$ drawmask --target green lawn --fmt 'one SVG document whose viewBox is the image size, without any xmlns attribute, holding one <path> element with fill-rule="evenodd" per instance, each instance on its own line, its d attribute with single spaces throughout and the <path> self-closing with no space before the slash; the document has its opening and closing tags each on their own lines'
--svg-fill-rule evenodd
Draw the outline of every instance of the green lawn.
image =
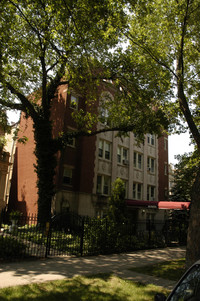
<svg viewBox="0 0 200 301">
<path fill-rule="evenodd" d="M 153 301 L 156 293 L 159 292 L 168 293 L 168 291 L 154 285 L 145 285 L 124 280 L 111 274 L 100 274 L 95 276 L 85 277 L 75 277 L 71 279 L 62 280 L 30 285 L 5 288 L 0 290 L 0 301 L 8 301 L 6 300 L 15 301 L 63 301 L 112 301 Z"/>
<path fill-rule="evenodd" d="M 185 259 L 179 259 L 177 260 L 167 261 L 156 264 L 146 266 L 137 268 L 130 268 L 130 270 L 141 273 L 149 275 L 154 276 L 165 279 L 173 280 L 174 281 L 178 281 L 183 274 L 185 270 Z"/>
</svg>

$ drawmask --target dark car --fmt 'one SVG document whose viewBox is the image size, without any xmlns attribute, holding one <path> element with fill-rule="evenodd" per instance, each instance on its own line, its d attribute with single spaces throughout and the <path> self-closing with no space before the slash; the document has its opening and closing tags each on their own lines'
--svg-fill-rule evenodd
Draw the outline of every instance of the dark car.
<svg viewBox="0 0 200 301">
<path fill-rule="evenodd" d="M 156 301 L 200 301 L 200 260 L 190 267 L 177 284 L 173 290 L 168 297 L 166 297 L 162 294 L 157 294 L 154 299 Z"/>
</svg>

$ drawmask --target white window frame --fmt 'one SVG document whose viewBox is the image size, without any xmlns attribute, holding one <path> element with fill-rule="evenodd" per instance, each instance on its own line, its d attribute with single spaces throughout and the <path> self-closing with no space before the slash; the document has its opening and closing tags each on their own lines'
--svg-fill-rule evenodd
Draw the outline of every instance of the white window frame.
<svg viewBox="0 0 200 301">
<path fill-rule="evenodd" d="M 104 91 L 101 93 L 100 100 L 99 112 L 100 118 L 100 122 L 104 125 L 108 125 L 109 123 L 109 105 L 110 103 L 113 99 L 113 95 L 108 91 Z"/>
<path fill-rule="evenodd" d="M 143 187 L 142 183 L 140 183 L 134 182 L 133 185 L 133 199 L 140 200 L 142 200 L 143 196 Z"/>
<path fill-rule="evenodd" d="M 111 160 L 111 143 L 105 140 L 99 139 L 98 155 L 98 157 L 109 161 Z"/>
<path fill-rule="evenodd" d="M 156 161 L 155 158 L 149 157 L 147 157 L 147 170 L 152 173 L 156 173 L 155 172 Z"/>
<path fill-rule="evenodd" d="M 102 175 L 97 175 L 97 194 L 106 195 L 106 196 L 110 195 L 111 187 L 111 178 L 110 176 Z"/>
<path fill-rule="evenodd" d="M 149 185 L 147 187 L 147 201 L 155 201 L 155 186 Z"/>
<path fill-rule="evenodd" d="M 134 151 L 133 156 L 133 162 L 134 168 L 142 170 L 143 168 L 142 169 L 143 163 L 143 155 L 140 153 Z"/>
<path fill-rule="evenodd" d="M 101 107 L 100 110 L 100 118 L 101 122 L 103 125 L 107 125 L 108 124 L 109 112 L 107 108 L 105 108 Z"/>
<path fill-rule="evenodd" d="M 122 146 L 119 146 L 118 144 L 117 151 L 117 163 L 120 164 L 128 165 L 129 161 L 128 162 L 129 156 L 129 152 L 128 148 L 126 148 Z"/>
<path fill-rule="evenodd" d="M 147 143 L 150 145 L 155 146 L 155 135 L 153 134 L 147 134 Z"/>
</svg>

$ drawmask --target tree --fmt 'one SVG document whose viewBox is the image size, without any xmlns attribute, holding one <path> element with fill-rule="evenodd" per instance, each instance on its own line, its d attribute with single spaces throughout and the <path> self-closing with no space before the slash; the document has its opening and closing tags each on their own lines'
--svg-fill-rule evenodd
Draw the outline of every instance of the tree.
<svg viewBox="0 0 200 301">
<path fill-rule="evenodd" d="M 171 120 L 172 125 L 182 126 L 179 120 L 183 120 L 185 127 L 189 129 L 193 142 L 196 144 L 198 156 L 200 151 L 200 143 L 199 120 L 200 113 L 199 108 L 200 58 L 200 41 L 199 34 L 200 24 L 198 20 L 200 11 L 200 4 L 199 0 L 172 0 L 168 1 L 160 0 L 158 1 L 138 1 L 137 3 L 129 1 L 130 28 L 125 33 L 130 44 L 128 50 L 135 61 L 143 62 L 145 71 L 149 68 L 146 74 L 149 80 L 149 88 L 153 89 L 158 86 L 162 87 L 167 81 L 171 95 L 171 101 L 169 97 L 163 98 L 161 104 Z M 192 202 L 189 225 L 187 243 L 187 265 L 191 265 L 196 260 L 200 258 L 200 227 L 199 223 L 200 209 L 200 167 L 199 164 L 192 190 L 191 198 Z"/>
<path fill-rule="evenodd" d="M 112 188 L 111 195 L 109 199 L 108 206 L 109 206 L 108 211 L 108 218 L 116 224 L 120 224 L 125 220 L 126 216 L 126 211 L 125 192 L 125 185 L 123 181 L 119 178 L 117 178 L 113 183 Z"/>
<path fill-rule="evenodd" d="M 124 1 L 103 0 L 99 1 L 81 0 L 74 1 L 66 0 L 49 0 L 45 1 L 31 0 L 2 0 L 0 10 L 0 104 L 6 108 L 22 111 L 26 117 L 32 119 L 34 132 L 36 164 L 38 195 L 38 217 L 40 221 L 49 219 L 51 214 L 51 203 L 54 192 L 54 176 L 56 164 L 56 153 L 65 146 L 69 139 L 83 135 L 94 135 L 101 131 L 117 130 L 121 133 L 134 130 L 138 135 L 138 139 L 142 137 L 144 133 L 150 131 L 160 133 L 167 124 L 167 120 L 159 109 L 153 110 L 152 95 L 148 94 L 146 88 L 139 87 L 139 82 L 135 81 L 131 82 L 133 76 L 129 74 L 129 79 L 124 78 L 124 73 L 120 78 L 120 71 L 117 75 L 116 70 L 123 69 L 123 64 L 128 57 L 121 56 L 121 48 L 117 52 L 122 61 L 114 61 L 111 49 L 116 51 L 123 32 L 127 26 L 127 18 L 124 7 Z M 104 79 L 110 79 L 114 78 L 116 90 L 115 101 L 108 101 L 111 122 L 105 128 L 98 130 L 96 126 L 99 120 L 98 112 L 85 112 L 81 109 L 74 117 L 77 122 L 77 131 L 72 133 L 63 133 L 58 137 L 53 137 L 52 132 L 53 123 L 51 119 L 51 112 L 52 102 L 60 86 L 65 84 L 80 91 L 82 95 L 87 95 L 87 101 L 92 109 L 98 95 L 98 87 Z M 126 64 L 133 63 L 127 61 Z"/>
<path fill-rule="evenodd" d="M 171 201 L 191 201 L 192 189 L 198 169 L 199 163 L 199 156 L 197 152 L 192 152 L 194 153 L 191 153 L 177 156 L 178 162 L 175 166 L 174 173 L 174 184 L 172 188 L 172 194 L 170 198 Z"/>
</svg>

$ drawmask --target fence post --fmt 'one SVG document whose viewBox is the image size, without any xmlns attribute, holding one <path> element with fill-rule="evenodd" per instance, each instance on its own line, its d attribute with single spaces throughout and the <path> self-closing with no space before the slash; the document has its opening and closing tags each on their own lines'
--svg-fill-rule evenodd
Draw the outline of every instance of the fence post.
<svg viewBox="0 0 200 301">
<path fill-rule="evenodd" d="M 149 218 L 148 223 L 148 242 L 150 248 L 151 245 L 151 221 Z"/>
<path fill-rule="evenodd" d="M 3 212 L 3 208 L 0 213 L 0 229 L 2 225 L 2 220 Z"/>
<path fill-rule="evenodd" d="M 45 233 L 47 236 L 46 249 L 45 254 L 45 258 L 47 258 L 50 253 L 51 241 L 51 224 L 50 222 L 46 222 L 45 227 L 45 232 L 47 233 Z"/>
<path fill-rule="evenodd" d="M 85 220 L 83 216 L 82 220 L 81 227 L 82 225 L 81 230 L 80 245 L 80 252 L 81 256 L 83 256 L 83 252 L 84 238 L 84 224 Z"/>
</svg>

